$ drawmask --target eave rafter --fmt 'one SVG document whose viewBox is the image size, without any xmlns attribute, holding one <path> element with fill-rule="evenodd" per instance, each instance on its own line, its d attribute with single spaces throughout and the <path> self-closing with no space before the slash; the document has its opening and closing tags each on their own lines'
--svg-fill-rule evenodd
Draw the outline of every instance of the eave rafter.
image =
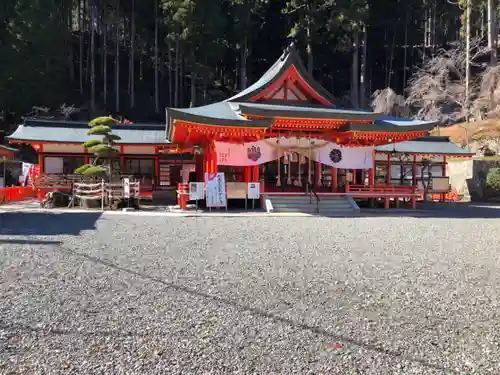
<svg viewBox="0 0 500 375">
<path fill-rule="evenodd" d="M 268 129 L 264 127 L 253 127 L 227 126 L 223 126 L 200 124 L 191 122 L 183 121 L 175 121 L 175 127 L 181 127 L 187 130 L 188 135 L 196 134 L 205 135 L 211 135 L 229 137 L 263 137 Z"/>
<path fill-rule="evenodd" d="M 337 129 L 348 122 L 352 123 L 361 124 L 369 124 L 373 122 L 369 120 L 346 120 L 324 119 L 316 119 L 294 118 L 282 118 L 276 118 L 272 124 L 272 128 L 288 129 L 293 130 L 303 130 L 326 129 Z M 249 119 L 264 119 L 267 117 L 259 116 L 248 116 Z"/>
</svg>

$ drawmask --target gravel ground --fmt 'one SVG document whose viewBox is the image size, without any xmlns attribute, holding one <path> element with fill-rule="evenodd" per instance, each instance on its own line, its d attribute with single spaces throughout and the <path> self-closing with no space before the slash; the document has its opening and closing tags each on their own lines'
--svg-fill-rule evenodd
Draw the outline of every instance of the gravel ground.
<svg viewBox="0 0 500 375">
<path fill-rule="evenodd" d="M 0 213 L 0 374 L 386 374 L 500 374 L 500 322 L 497 293 L 500 288 L 500 264 L 498 238 L 500 219 L 479 219 L 376 217 L 355 218 L 223 217 L 174 218 L 125 215 L 21 213 Z"/>
</svg>

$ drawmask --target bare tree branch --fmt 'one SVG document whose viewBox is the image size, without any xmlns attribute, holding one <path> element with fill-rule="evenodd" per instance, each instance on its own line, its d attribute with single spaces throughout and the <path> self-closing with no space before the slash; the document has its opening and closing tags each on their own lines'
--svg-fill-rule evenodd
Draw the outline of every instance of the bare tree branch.
<svg viewBox="0 0 500 375">
<path fill-rule="evenodd" d="M 465 80 L 466 74 L 466 51 L 464 42 L 454 42 L 449 49 L 439 49 L 434 57 L 428 60 L 410 79 L 407 94 L 406 105 L 417 110 L 417 118 L 428 120 L 437 119 L 444 123 L 456 122 L 465 118 L 471 111 L 469 100 L 473 100 L 477 97 L 479 90 L 478 82 L 472 80 L 469 85 L 470 92 L 467 97 Z M 482 71 L 487 67 L 486 63 L 478 60 L 489 53 L 489 49 L 482 46 L 479 39 L 473 39 L 471 43 L 471 54 L 470 65 L 476 70 Z"/>
<path fill-rule="evenodd" d="M 372 101 L 371 101 L 370 105 L 375 112 L 380 113 L 384 113 L 389 115 L 398 116 L 409 116 L 409 110 L 406 105 L 404 97 L 395 93 L 391 88 L 386 88 L 382 90 L 378 90 L 373 93 L 371 97 Z"/>
</svg>

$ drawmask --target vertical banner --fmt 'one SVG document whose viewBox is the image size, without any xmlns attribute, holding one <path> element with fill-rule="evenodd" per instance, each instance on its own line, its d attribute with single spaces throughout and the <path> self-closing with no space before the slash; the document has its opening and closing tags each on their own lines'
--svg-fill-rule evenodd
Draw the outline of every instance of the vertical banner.
<svg viewBox="0 0 500 375">
<path fill-rule="evenodd" d="M 124 198 L 130 198 L 130 179 L 128 178 L 124 178 L 123 181 L 123 188 Z"/>
<path fill-rule="evenodd" d="M 35 180 L 36 178 L 40 176 L 40 166 L 37 164 L 35 164 L 29 169 L 28 176 L 29 185 L 34 186 Z"/>
<path fill-rule="evenodd" d="M 27 186 L 28 184 L 28 178 L 32 168 L 33 168 L 34 165 L 30 163 L 27 163 L 23 162 L 22 165 L 22 172 L 20 178 L 19 176 L 19 181 L 21 184 L 21 186 Z"/>
<path fill-rule="evenodd" d="M 227 207 L 227 200 L 225 182 L 225 178 L 224 173 L 205 173 L 206 189 L 206 206 L 210 208 L 213 207 Z"/>
</svg>

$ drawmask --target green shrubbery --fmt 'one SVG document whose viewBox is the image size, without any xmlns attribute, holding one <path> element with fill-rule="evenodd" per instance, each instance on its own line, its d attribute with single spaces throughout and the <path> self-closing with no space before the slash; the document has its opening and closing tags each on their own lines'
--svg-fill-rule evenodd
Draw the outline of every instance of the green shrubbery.
<svg viewBox="0 0 500 375">
<path fill-rule="evenodd" d="M 486 186 L 489 191 L 491 195 L 500 195 L 500 168 L 491 168 L 488 172 L 486 178 Z"/>
</svg>

